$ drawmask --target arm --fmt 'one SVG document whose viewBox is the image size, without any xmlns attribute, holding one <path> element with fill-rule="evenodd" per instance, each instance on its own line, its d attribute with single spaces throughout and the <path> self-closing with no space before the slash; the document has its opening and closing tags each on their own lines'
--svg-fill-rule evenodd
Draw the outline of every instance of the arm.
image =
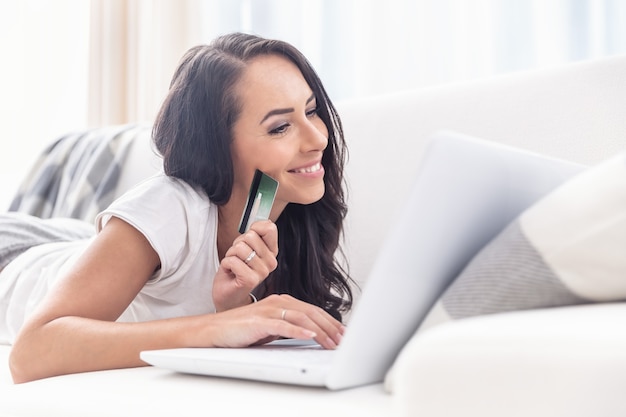
<svg viewBox="0 0 626 417">
<path fill-rule="evenodd" d="M 185 317 L 141 323 L 120 323 L 114 322 L 135 297 L 160 263 L 158 256 L 142 234 L 122 220 L 112 218 L 70 272 L 59 281 L 38 309 L 25 323 L 13 347 L 10 358 L 10 366 L 14 381 L 18 383 L 61 374 L 145 365 L 138 357 L 141 350 L 198 346 L 247 346 L 270 336 L 305 338 L 315 337 L 323 346 L 331 348 L 340 341 L 343 327 L 319 309 L 287 296 L 274 296 L 255 304 L 212 315 Z M 283 310 L 290 311 L 285 320 L 281 320 Z"/>
<path fill-rule="evenodd" d="M 64 373 L 138 365 L 131 357 L 132 345 L 151 335 L 137 331 L 132 332 L 137 341 L 130 341 L 123 333 L 129 331 L 128 327 L 113 323 L 134 298 L 159 264 L 158 256 L 140 232 L 121 220 L 112 218 L 67 275 L 61 278 L 31 317 L 27 319 L 14 344 L 10 358 L 11 371 L 16 382 L 39 378 Z M 129 341 L 128 350 L 122 346 Z"/>
</svg>

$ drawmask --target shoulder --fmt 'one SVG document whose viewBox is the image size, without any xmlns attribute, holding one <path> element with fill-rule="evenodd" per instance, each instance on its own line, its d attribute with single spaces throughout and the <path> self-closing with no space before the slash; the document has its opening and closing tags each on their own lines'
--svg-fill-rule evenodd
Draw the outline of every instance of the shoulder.
<svg viewBox="0 0 626 417">
<path fill-rule="evenodd" d="M 111 216 L 115 215 L 124 218 L 128 215 L 133 217 L 148 218 L 152 217 L 163 220 L 174 221 L 180 216 L 190 220 L 198 216 L 205 217 L 213 205 L 203 190 L 198 187 L 194 187 L 179 179 L 167 176 L 163 174 L 159 174 L 140 183 L 113 202 L 110 206 L 98 215 L 96 219 L 96 227 L 99 232 Z"/>
<path fill-rule="evenodd" d="M 116 200 L 106 209 L 96 217 L 96 228 L 99 233 L 112 217 L 120 218 L 138 230 L 152 243 L 168 240 L 174 244 L 183 245 L 190 241 L 202 238 L 202 234 L 207 233 L 207 228 L 214 227 L 217 217 L 217 207 L 212 203 L 201 189 L 193 187 L 181 180 L 160 174 L 141 183 Z"/>
<path fill-rule="evenodd" d="M 164 199 L 169 199 L 173 197 L 187 201 L 206 205 L 211 203 L 208 197 L 200 187 L 194 187 L 182 180 L 162 174 L 158 174 L 143 181 L 123 195 L 120 199 L 132 199 L 138 196 L 143 196 L 148 195 L 152 197 L 161 197 Z"/>
<path fill-rule="evenodd" d="M 129 191 L 114 202 L 96 217 L 96 227 L 99 233 L 113 216 L 123 220 L 141 233 L 157 253 L 161 261 L 162 273 L 166 274 L 176 269 L 188 258 L 194 257 L 205 241 L 213 241 L 217 222 L 217 206 L 212 203 L 201 189 L 193 187 L 181 180 L 160 174 L 141 183 Z"/>
</svg>

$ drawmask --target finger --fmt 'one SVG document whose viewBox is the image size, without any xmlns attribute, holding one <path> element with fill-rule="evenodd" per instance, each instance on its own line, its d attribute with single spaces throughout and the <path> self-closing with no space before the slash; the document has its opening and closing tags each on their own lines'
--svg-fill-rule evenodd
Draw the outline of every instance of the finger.
<svg viewBox="0 0 626 417">
<path fill-rule="evenodd" d="M 311 320 L 307 318 L 305 314 L 297 310 L 291 310 L 283 309 L 281 312 L 281 320 L 298 326 L 299 327 L 307 329 L 317 335 L 313 339 L 325 349 L 335 349 L 338 345 L 324 331 Z"/>
<path fill-rule="evenodd" d="M 220 264 L 223 269 L 230 272 L 234 279 L 232 280 L 235 286 L 240 288 L 244 288 L 250 291 L 258 285 L 265 277 L 263 277 L 256 271 L 252 269 L 237 256 L 228 256 L 223 259 Z"/>
<path fill-rule="evenodd" d="M 312 311 L 308 315 L 314 322 L 318 324 L 331 339 L 337 344 L 341 342 L 345 329 L 342 323 L 334 318 L 329 314 L 321 308 L 314 306 L 309 307 Z"/>
<path fill-rule="evenodd" d="M 250 230 L 255 232 L 261 238 L 265 244 L 273 254 L 276 257 L 278 253 L 278 230 L 275 223 L 271 221 L 267 220 L 265 221 L 260 221 L 256 222 L 251 226 Z"/>
<path fill-rule="evenodd" d="M 237 258 L 246 264 L 251 264 L 259 259 L 263 256 L 263 252 L 261 248 L 257 246 L 256 248 L 251 244 L 243 240 L 233 242 L 235 243 L 228 249 L 224 257 L 235 257 Z"/>
<path fill-rule="evenodd" d="M 308 315 L 315 318 L 313 319 L 323 324 L 328 333 L 333 333 L 337 332 L 342 336 L 345 332 L 345 326 L 320 307 L 302 301 L 287 294 L 276 295 L 281 302 L 286 301 L 291 308 L 303 311 Z"/>
<path fill-rule="evenodd" d="M 275 295 L 264 298 L 263 305 L 271 305 L 273 308 L 269 314 L 274 317 L 308 329 L 317 333 L 316 341 L 326 348 L 335 348 L 341 341 L 345 328 L 342 324 L 322 309 L 309 303 L 304 302 L 286 294 Z"/>
<path fill-rule="evenodd" d="M 315 332 L 307 328 L 300 326 L 296 325 L 285 320 L 272 320 L 268 330 L 270 330 L 271 335 L 287 338 L 306 340 L 315 339 L 319 336 Z"/>
<path fill-rule="evenodd" d="M 242 241 L 236 244 L 230 252 L 230 256 L 242 262 L 235 270 L 237 274 L 254 274 L 257 278 L 258 283 L 265 279 L 277 266 L 277 261 L 270 252 L 269 258 L 268 257 L 259 252 L 245 242 Z"/>
<path fill-rule="evenodd" d="M 262 255 L 261 249 L 257 247 L 255 250 L 254 245 L 242 240 L 235 243 L 232 247 L 232 255 L 235 256 L 246 264 L 250 264 L 260 259 Z"/>
<path fill-rule="evenodd" d="M 270 272 L 275 269 L 277 265 L 276 258 L 276 254 L 269 248 L 264 240 L 259 236 L 257 232 L 253 230 L 250 230 L 236 239 L 235 240 L 232 247 L 236 249 L 237 256 L 245 261 L 247 258 L 250 264 L 253 258 L 257 258 L 263 262 L 269 270 Z M 248 259 L 251 254 L 253 249 L 255 251 L 255 255 Z"/>
<path fill-rule="evenodd" d="M 283 308 L 280 313 L 280 319 L 290 323 L 309 330 L 316 333 L 315 340 L 323 347 L 327 349 L 335 349 L 341 341 L 341 334 L 337 328 L 333 326 L 331 321 L 326 319 L 323 315 L 313 311 L 304 312 L 293 308 L 292 310 Z"/>
</svg>

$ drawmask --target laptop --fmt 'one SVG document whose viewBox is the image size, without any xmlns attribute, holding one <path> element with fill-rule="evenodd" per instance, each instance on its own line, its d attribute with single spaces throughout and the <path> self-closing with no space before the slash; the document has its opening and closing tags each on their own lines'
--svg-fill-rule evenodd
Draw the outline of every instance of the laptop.
<svg viewBox="0 0 626 417">
<path fill-rule="evenodd" d="M 140 358 L 153 366 L 185 373 L 320 387 L 335 390 L 381 382 L 402 348 L 415 332 L 423 319 L 448 285 L 474 255 L 523 210 L 564 181 L 582 170 L 584 166 L 452 132 L 441 132 L 434 136 L 427 149 L 405 204 L 388 233 L 349 320 L 342 342 L 336 350 L 325 350 L 310 342 L 294 340 L 280 340 L 263 346 L 244 348 L 198 348 L 143 351 Z"/>
</svg>

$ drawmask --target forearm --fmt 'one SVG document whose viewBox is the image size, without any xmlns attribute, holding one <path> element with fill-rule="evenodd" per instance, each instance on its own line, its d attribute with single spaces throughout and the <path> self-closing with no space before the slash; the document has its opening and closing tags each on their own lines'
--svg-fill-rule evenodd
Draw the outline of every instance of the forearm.
<svg viewBox="0 0 626 417">
<path fill-rule="evenodd" d="M 78 317 L 62 317 L 40 326 L 27 328 L 21 333 L 12 350 L 10 361 L 11 371 L 15 382 L 18 383 L 57 375 L 98 370 L 134 367 L 145 365 L 139 358 L 139 353 L 143 350 L 173 348 L 197 344 L 189 338 L 196 333 L 195 328 L 201 317 L 197 316 L 140 323 L 120 323 L 95 320 Z M 212 344 L 208 339 L 204 344 L 208 346 Z"/>
<path fill-rule="evenodd" d="M 50 320 L 41 317 L 32 317 L 22 330 L 13 347 L 10 359 L 10 366 L 14 381 L 18 383 L 64 374 L 100 370 L 133 367 L 144 365 L 139 356 L 141 351 L 146 350 L 188 347 L 241 347 L 278 337 L 305 339 L 313 338 L 325 348 L 334 349 L 340 341 L 345 328 L 319 307 L 303 302 L 287 295 L 271 295 L 258 302 L 219 313 L 137 323 L 121 323 L 70 316 L 65 316 Z"/>
</svg>

